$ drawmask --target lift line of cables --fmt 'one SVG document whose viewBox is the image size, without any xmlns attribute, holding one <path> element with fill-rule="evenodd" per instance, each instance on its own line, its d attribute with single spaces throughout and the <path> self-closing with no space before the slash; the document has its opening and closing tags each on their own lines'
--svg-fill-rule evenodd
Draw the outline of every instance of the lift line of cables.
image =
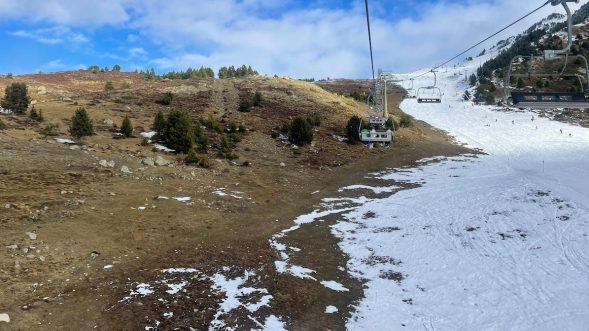
<svg viewBox="0 0 589 331">
<path fill-rule="evenodd" d="M 493 34 L 464 51 L 453 57 L 447 61 L 432 68 L 426 72 L 421 74 L 411 78 L 415 79 L 423 76 L 442 67 L 458 58 L 484 43 L 494 37 L 523 20 L 540 10 L 544 7 L 553 2 L 553 0 L 548 0 L 540 6 L 527 14 Z M 367 2 L 369 0 L 366 0 L 366 5 L 368 5 Z"/>
<path fill-rule="evenodd" d="M 369 42 L 370 50 L 371 61 L 372 73 L 372 77 L 374 81 L 375 79 L 374 60 L 372 43 L 371 30 L 370 22 L 369 7 L 368 0 L 365 0 L 366 15 L 368 31 Z"/>
</svg>

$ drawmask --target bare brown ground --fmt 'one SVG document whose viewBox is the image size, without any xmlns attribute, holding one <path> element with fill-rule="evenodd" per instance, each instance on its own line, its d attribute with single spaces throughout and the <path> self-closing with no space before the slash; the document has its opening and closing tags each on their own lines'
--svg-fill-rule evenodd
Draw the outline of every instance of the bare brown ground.
<svg viewBox="0 0 589 331">
<path fill-rule="evenodd" d="M 409 165 L 422 158 L 438 155 L 454 155 L 466 152 L 445 135 L 422 123 L 399 132 L 398 141 L 393 148 L 372 150 L 335 141 L 331 134 L 342 134 L 345 123 L 352 114 L 366 110 L 350 99 L 337 96 L 313 84 L 278 79 L 258 78 L 244 80 L 151 82 L 133 74 L 93 74 L 84 72 L 36 75 L 18 78 L 28 83 L 48 123 L 57 123 L 62 137 L 66 137 L 68 121 L 77 107 L 84 105 L 98 126 L 97 135 L 86 139 L 87 150 L 73 150 L 37 133 L 45 124 L 35 124 L 21 117 L 1 117 L 10 128 L 0 132 L 0 312 L 10 313 L 11 324 L 0 324 L 0 330 L 140 330 L 161 308 L 147 304 L 121 305 L 119 301 L 129 290 L 129 281 L 149 280 L 164 267 L 192 267 L 211 274 L 226 266 L 259 271 L 264 275 L 263 284 L 274 297 L 271 313 L 287 318 L 292 330 L 342 330 L 348 311 L 326 316 L 322 313 L 327 303 L 352 304 L 361 294 L 361 284 L 337 270 L 346 262 L 335 240 L 324 228 L 292 239 L 314 248 L 301 264 L 314 268 L 327 277 L 340 280 L 353 290 L 344 296 L 335 296 L 317 283 L 277 274 L 272 266 L 277 254 L 269 247 L 268 240 L 275 233 L 290 226 L 294 217 L 313 210 L 324 196 L 335 196 L 339 187 L 360 183 L 367 172 Z M 141 167 L 141 157 L 157 155 L 151 149 L 140 145 L 141 139 L 113 140 L 111 127 L 100 124 L 106 117 L 118 124 L 126 114 L 130 116 L 137 130 L 149 127 L 156 111 L 171 109 L 154 103 L 166 89 L 176 94 L 172 107 L 189 110 L 195 117 L 212 116 L 227 123 L 234 121 L 245 123 L 251 130 L 233 150 L 240 158 L 234 162 L 218 158 L 214 149 L 208 152 L 214 167 L 208 170 L 176 164 L 172 167 Z M 323 124 L 318 128 L 314 145 L 297 150 L 270 138 L 271 130 L 298 114 L 322 116 Z M 219 301 L 210 297 L 209 283 L 204 282 L 191 290 L 195 300 L 177 303 L 172 309 L 192 325 L 205 330 Z M 235 111 L 241 98 L 256 90 L 262 91 L 265 103 L 248 115 Z M 106 93 L 101 91 L 105 80 L 113 80 L 116 86 L 125 79 L 131 82 L 131 89 Z M 220 188 L 243 192 L 244 199 L 218 196 L 212 192 Z M 193 204 L 154 199 L 159 195 L 171 197 L 188 196 L 193 198 Z M 115 160 L 115 169 L 103 168 L 97 165 L 100 159 Z M 119 170 L 122 165 L 130 166 L 133 175 L 122 175 Z M 187 329 L 186 325 L 164 325 L 161 329 Z M 47 87 L 48 94 L 36 94 L 38 86 Z M 25 232 L 36 232 L 37 240 L 30 240 Z M 245 160 L 252 161 L 252 167 L 239 166 Z M 167 154 L 163 156 L 172 160 L 182 158 Z M 211 132 L 213 146 L 218 138 Z M 18 244 L 17 250 L 4 247 Z M 0 85 L 10 84 L 5 78 Z"/>
</svg>

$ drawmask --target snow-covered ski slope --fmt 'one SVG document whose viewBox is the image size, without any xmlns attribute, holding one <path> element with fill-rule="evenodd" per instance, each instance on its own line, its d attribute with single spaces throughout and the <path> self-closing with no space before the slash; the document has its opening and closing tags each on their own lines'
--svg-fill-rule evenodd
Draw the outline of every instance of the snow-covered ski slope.
<svg viewBox="0 0 589 331">
<path fill-rule="evenodd" d="M 348 330 L 589 330 L 589 129 L 551 121 L 532 112 L 506 112 L 486 106 L 474 106 L 461 98 L 467 86 L 463 72 L 473 73 L 478 65 L 478 59 L 469 64 L 438 73 L 438 85 L 444 93 L 442 104 L 419 104 L 414 100 L 405 100 L 400 107 L 416 118 L 448 132 L 460 142 L 483 151 L 486 155 L 441 158 L 435 162 L 425 162 L 415 169 L 399 169 L 374 175 L 385 180 L 422 184 L 418 188 L 401 191 L 389 197 L 364 203 L 343 216 L 332 232 L 342 240 L 340 246 L 351 258 L 347 268 L 351 274 L 367 280 L 365 297 L 348 323 Z M 415 80 L 415 87 L 432 85 L 433 75 L 427 75 Z"/>
</svg>

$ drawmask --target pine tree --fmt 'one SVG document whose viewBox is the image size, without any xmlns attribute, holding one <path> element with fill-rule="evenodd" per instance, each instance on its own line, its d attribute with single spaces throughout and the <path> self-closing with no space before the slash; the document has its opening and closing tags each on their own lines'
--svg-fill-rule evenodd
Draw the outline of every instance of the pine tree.
<svg viewBox="0 0 589 331">
<path fill-rule="evenodd" d="M 313 127 L 309 124 L 307 120 L 301 117 L 296 117 L 293 121 L 290 127 L 289 134 L 289 140 L 293 143 L 297 145 L 302 146 L 309 144 L 313 141 Z"/>
<path fill-rule="evenodd" d="M 243 100 L 240 102 L 239 109 L 237 109 L 241 112 L 250 112 L 251 110 L 252 105 L 250 101 L 248 100 Z"/>
<path fill-rule="evenodd" d="M 477 82 L 477 76 L 474 74 L 472 74 L 469 78 L 469 82 L 471 87 L 475 86 Z"/>
<path fill-rule="evenodd" d="M 87 111 L 81 106 L 75 113 L 72 119 L 72 123 L 71 123 L 69 131 L 72 137 L 79 139 L 85 136 L 90 136 L 94 134 L 93 124 L 88 115 Z"/>
<path fill-rule="evenodd" d="M 160 103 L 164 105 L 170 105 L 172 103 L 173 99 L 173 93 L 169 91 L 168 91 L 164 94 L 163 98 Z"/>
<path fill-rule="evenodd" d="M 172 149 L 180 153 L 186 153 L 193 147 L 195 140 L 195 132 L 189 116 L 184 112 L 175 110 L 169 114 L 165 131 L 163 137 L 167 147 Z"/>
<path fill-rule="evenodd" d="M 121 66 L 117 64 L 115 64 L 112 69 L 113 72 L 120 72 L 121 70 Z"/>
<path fill-rule="evenodd" d="M 28 89 L 26 83 L 17 83 L 15 82 L 6 88 L 5 92 L 5 96 L 1 102 L 1 106 L 4 108 L 12 111 L 16 114 L 24 114 L 28 108 L 31 101 L 28 95 Z"/>
<path fill-rule="evenodd" d="M 348 139 L 352 142 L 356 142 L 360 140 L 360 136 L 359 138 L 360 132 L 359 132 L 361 125 L 362 121 L 361 120 L 358 116 L 354 116 L 349 119 L 349 120 L 347 124 L 346 131 Z"/>
<path fill-rule="evenodd" d="M 156 140 L 161 139 L 163 139 L 166 127 L 167 127 L 167 122 L 162 112 L 160 111 L 159 110 L 155 118 L 152 126 L 152 130 L 156 132 L 156 136 L 155 138 Z"/>
<path fill-rule="evenodd" d="M 261 105 L 262 100 L 262 96 L 261 92 L 257 91 L 256 91 L 254 95 L 253 101 L 252 103 L 254 107 L 257 107 Z"/>
<path fill-rule="evenodd" d="M 44 119 L 42 113 L 42 111 L 37 112 L 37 111 L 34 105 L 30 112 L 30 113 L 29 117 L 33 120 L 38 122 L 42 122 Z"/>
<path fill-rule="evenodd" d="M 124 138 L 128 138 L 132 136 L 133 131 L 133 127 L 129 118 L 127 117 L 129 116 L 125 116 L 121 126 L 121 134 L 122 134 Z"/>
</svg>

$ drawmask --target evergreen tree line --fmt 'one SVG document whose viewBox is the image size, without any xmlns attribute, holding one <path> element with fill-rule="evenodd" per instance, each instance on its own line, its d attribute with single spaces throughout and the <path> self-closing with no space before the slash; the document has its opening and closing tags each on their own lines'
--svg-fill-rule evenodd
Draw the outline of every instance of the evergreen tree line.
<svg viewBox="0 0 589 331">
<path fill-rule="evenodd" d="M 202 66 L 198 69 L 194 69 L 190 67 L 185 71 L 173 71 L 166 74 L 162 75 L 163 78 L 174 79 L 183 79 L 206 78 L 214 78 L 215 76 L 213 69 L 206 67 Z"/>
<path fill-rule="evenodd" d="M 233 66 L 227 67 L 223 67 L 219 69 L 218 76 L 221 79 L 233 78 L 251 76 L 256 76 L 260 74 L 250 66 L 241 65 L 243 66 L 236 68 Z"/>
</svg>

